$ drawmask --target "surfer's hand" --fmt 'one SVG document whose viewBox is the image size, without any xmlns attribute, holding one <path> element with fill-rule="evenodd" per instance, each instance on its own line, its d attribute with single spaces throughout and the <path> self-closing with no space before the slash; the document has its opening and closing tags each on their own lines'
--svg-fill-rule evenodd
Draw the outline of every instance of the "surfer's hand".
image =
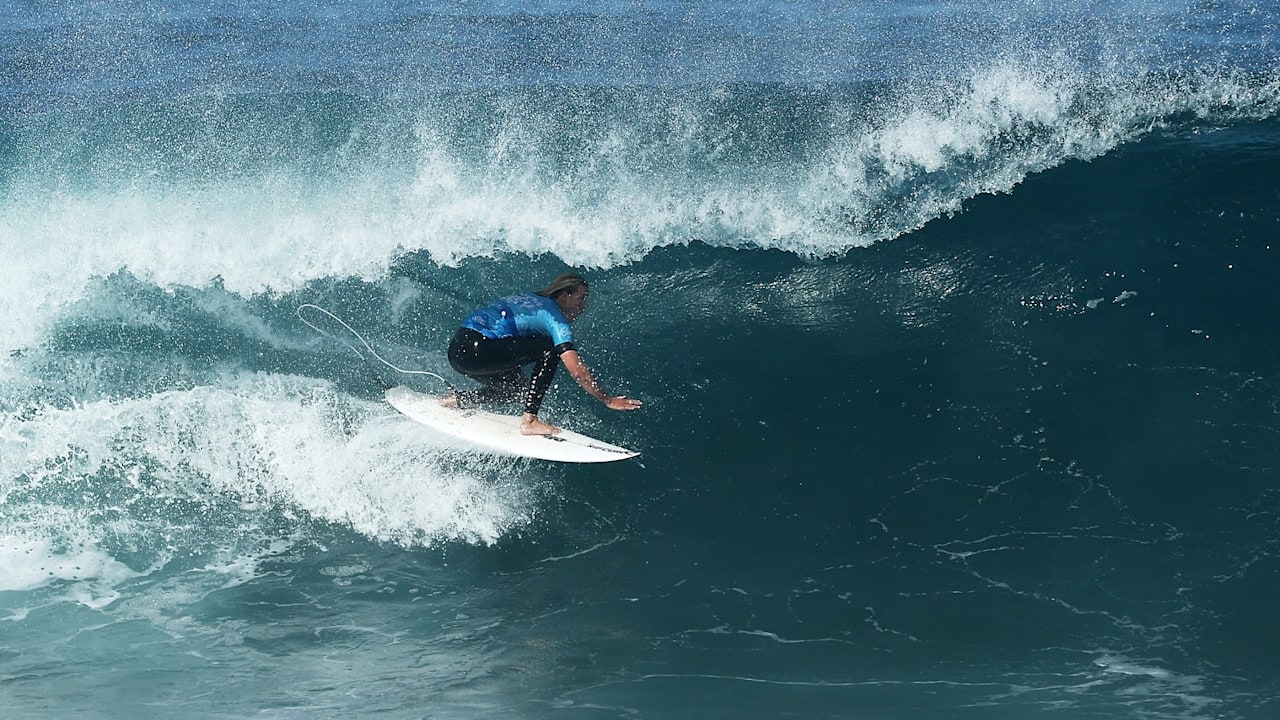
<svg viewBox="0 0 1280 720">
<path fill-rule="evenodd" d="M 610 396 L 604 401 L 606 406 L 614 410 L 634 410 L 639 408 L 643 403 L 638 399 L 630 398 L 623 396 Z"/>
</svg>

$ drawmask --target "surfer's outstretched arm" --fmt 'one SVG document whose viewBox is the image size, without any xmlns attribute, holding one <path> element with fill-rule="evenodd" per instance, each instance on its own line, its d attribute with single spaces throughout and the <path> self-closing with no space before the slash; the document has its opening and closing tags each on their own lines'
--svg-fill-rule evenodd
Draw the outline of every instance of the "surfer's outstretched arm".
<svg viewBox="0 0 1280 720">
<path fill-rule="evenodd" d="M 582 360 L 576 350 L 567 350 L 559 356 L 562 362 L 569 373 L 587 393 L 604 403 L 608 408 L 616 410 L 631 410 L 638 409 L 643 404 L 640 400 L 623 396 L 614 396 L 604 392 L 592 373 Z"/>
</svg>

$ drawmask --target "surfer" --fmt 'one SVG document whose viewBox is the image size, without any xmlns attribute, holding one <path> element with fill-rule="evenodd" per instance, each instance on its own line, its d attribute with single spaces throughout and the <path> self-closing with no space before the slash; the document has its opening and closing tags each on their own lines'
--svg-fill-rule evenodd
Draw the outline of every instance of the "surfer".
<svg viewBox="0 0 1280 720">
<path fill-rule="evenodd" d="M 449 407 L 464 407 L 480 404 L 512 402 L 523 399 L 522 433 L 528 435 L 552 435 L 560 429 L 540 420 L 538 414 L 543 398 L 550 387 L 557 367 L 562 361 L 569 373 L 586 392 L 614 410 L 634 410 L 642 405 L 641 400 L 605 393 L 574 347 L 571 324 L 587 307 L 589 289 L 586 280 L 574 272 L 558 275 L 545 289 L 501 298 L 469 314 L 455 334 L 448 348 L 448 361 L 457 372 L 484 383 L 482 388 L 451 393 L 441 398 L 440 404 Z M 525 378 L 522 366 L 533 364 L 532 375 Z"/>
</svg>

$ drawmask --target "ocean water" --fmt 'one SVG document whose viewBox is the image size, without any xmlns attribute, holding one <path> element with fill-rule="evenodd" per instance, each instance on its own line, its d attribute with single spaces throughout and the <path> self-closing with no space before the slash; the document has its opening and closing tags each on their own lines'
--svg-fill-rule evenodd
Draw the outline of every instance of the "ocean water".
<svg viewBox="0 0 1280 720">
<path fill-rule="evenodd" d="M 1280 6 L 1263 0 L 874 2 L 113 2 L 0 2 L 0 622 L 0 715 L 6 718 L 436 718 L 1265 719 L 1280 715 L 1280 123 Z M 578 322 L 579 348 L 607 389 L 645 399 L 642 411 L 614 414 L 562 381 L 543 412 L 552 421 L 643 451 L 640 459 L 606 466 L 568 466 L 474 454 L 395 413 L 345 336 L 316 334 L 296 313 L 307 302 L 336 312 L 398 367 L 449 373 L 443 350 L 463 314 L 499 294 L 538 287 L 567 268 L 592 280 L 592 306 Z M 430 378 L 382 370 L 388 378 L 434 392 Z"/>
</svg>

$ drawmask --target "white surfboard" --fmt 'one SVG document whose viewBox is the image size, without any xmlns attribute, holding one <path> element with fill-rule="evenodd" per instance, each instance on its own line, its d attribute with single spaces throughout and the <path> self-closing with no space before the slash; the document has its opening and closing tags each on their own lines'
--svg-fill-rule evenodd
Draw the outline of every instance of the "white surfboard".
<svg viewBox="0 0 1280 720">
<path fill-rule="evenodd" d="M 447 408 L 438 404 L 439 397 L 414 391 L 404 386 L 396 386 L 386 391 L 385 397 L 390 404 L 406 416 L 438 431 L 467 442 L 491 453 L 570 463 L 597 463 L 618 461 L 636 457 L 639 453 L 562 428 L 560 432 L 551 436 L 527 436 L 520 433 L 520 417 L 515 415 L 501 415 L 478 409 L 463 409 Z"/>
</svg>

